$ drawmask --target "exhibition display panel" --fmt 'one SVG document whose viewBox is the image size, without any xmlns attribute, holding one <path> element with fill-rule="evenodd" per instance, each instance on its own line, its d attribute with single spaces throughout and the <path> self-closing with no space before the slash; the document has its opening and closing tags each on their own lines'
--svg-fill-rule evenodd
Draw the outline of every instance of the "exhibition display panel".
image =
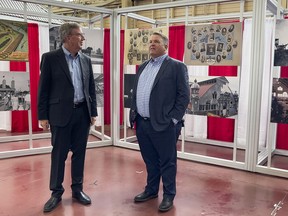
<svg viewBox="0 0 288 216">
<path fill-rule="evenodd" d="M 276 11 L 265 9 L 273 1 L 254 1 L 252 13 L 243 12 L 245 1 L 239 1 L 239 13 L 207 16 L 190 16 L 189 9 L 196 5 L 202 4 L 225 3 L 230 1 L 218 0 L 200 1 L 192 0 L 128 7 L 111 10 L 81 6 L 81 10 L 97 12 L 102 15 L 89 19 L 78 18 L 78 23 L 88 23 L 89 28 L 82 28 L 87 39 L 82 51 L 92 58 L 99 114 L 96 125 L 91 128 L 89 147 L 111 145 L 134 149 L 139 149 L 135 132 L 129 125 L 129 113 L 133 82 L 139 64 L 149 59 L 149 37 L 153 31 L 161 32 L 169 37 L 169 56 L 184 62 L 188 68 L 191 97 L 184 118 L 186 122 L 177 145 L 179 158 L 279 176 L 288 177 L 288 167 L 277 164 L 277 158 L 287 159 L 288 146 L 285 141 L 287 128 L 286 109 L 287 83 L 285 55 L 287 42 L 280 35 L 288 35 L 282 32 L 286 28 L 283 19 L 280 15 L 280 8 L 275 5 Z M 39 74 L 39 61 L 41 54 L 58 46 L 56 25 L 51 24 L 54 15 L 49 10 L 46 15 L 48 24 L 37 24 L 38 30 L 35 30 L 35 23 L 28 23 L 28 43 L 30 26 L 34 25 L 34 31 L 39 32 L 39 48 L 36 64 L 28 57 L 28 63 L 9 63 L 11 68 L 0 71 L 2 79 L 2 90 L 7 98 L 1 97 L 2 109 L 0 114 L 5 126 L 9 125 L 9 119 L 21 119 L 27 119 L 26 130 L 18 132 L 5 128 L 0 130 L 13 131 L 2 133 L 0 140 L 0 145 L 10 145 L 7 150 L 0 152 L 0 157 L 7 157 L 50 152 L 51 146 L 41 146 L 41 139 L 49 139 L 49 134 L 42 132 L 35 117 L 37 82 Z M 166 10 L 166 20 L 158 21 L 135 13 L 143 11 L 161 10 Z M 29 0 L 23 1 L 24 5 L 30 3 L 50 6 L 77 7 L 71 3 L 65 4 L 48 1 Z M 128 19 L 135 19 L 149 24 L 150 28 L 128 28 Z M 93 22 L 101 22 L 109 16 L 110 22 L 110 29 L 93 29 Z M 185 16 L 171 19 L 170 10 L 182 7 L 186 12 Z M 26 140 L 25 149 L 14 151 L 9 147 L 17 145 L 19 140 Z M 26 80 L 25 87 L 29 85 L 30 89 L 21 88 L 15 87 L 19 80 Z M 26 73 L 12 76 L 12 68 L 18 67 Z M 18 91 L 17 108 L 10 95 Z M 36 77 L 32 85 L 32 69 Z M 31 92 L 30 101 L 24 97 Z M 61 22 L 69 20 L 61 16 Z M 121 23 L 126 25 L 125 29 L 121 29 Z M 4 38 L 3 44 L 8 43 Z"/>
</svg>

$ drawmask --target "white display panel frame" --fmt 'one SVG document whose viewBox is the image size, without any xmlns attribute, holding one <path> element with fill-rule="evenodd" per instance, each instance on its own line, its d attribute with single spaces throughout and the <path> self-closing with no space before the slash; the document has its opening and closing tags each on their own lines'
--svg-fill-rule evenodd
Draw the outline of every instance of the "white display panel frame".
<svg viewBox="0 0 288 216">
<path fill-rule="evenodd" d="M 103 26 L 103 18 L 109 16 L 113 13 L 111 9 L 91 7 L 69 3 L 58 2 L 54 2 L 44 0 L 38 1 L 26 1 L 24 0 L 20 2 L 23 3 L 23 8 L 22 10 L 2 8 L 0 12 L 5 14 L 10 13 L 19 14 L 23 15 L 23 19 L 19 18 L 14 18 L 19 21 L 30 22 L 26 17 L 33 16 L 44 18 L 47 18 L 47 22 L 49 26 L 55 26 L 52 23 L 53 19 L 61 19 L 65 21 L 84 22 L 91 23 L 90 19 L 86 19 L 74 17 L 54 15 L 51 11 L 51 6 L 56 6 L 69 8 L 80 9 L 84 10 L 88 12 L 98 12 L 102 15 L 93 18 L 94 22 L 101 21 L 101 26 Z M 29 141 L 28 148 L 23 149 L 15 150 L 4 151 L 0 152 L 0 158 L 7 158 L 11 157 L 29 155 L 45 153 L 49 153 L 52 149 L 50 145 L 46 147 L 35 147 L 33 144 L 33 140 L 42 139 L 49 139 L 51 136 L 50 132 L 36 133 L 32 133 L 32 119 L 31 110 L 28 110 L 28 123 L 29 131 L 23 135 L 0 136 L 0 144 L 19 141 Z M 101 141 L 91 141 L 87 143 L 87 148 L 107 146 L 112 146 L 112 140 L 110 136 L 105 135 L 104 130 L 104 107 L 98 107 L 98 112 L 101 116 L 99 124 L 101 125 L 101 131 L 97 131 L 94 126 L 91 126 L 90 135 L 97 137 Z M 30 3 L 35 4 L 46 5 L 50 8 L 47 13 L 33 12 L 27 10 Z M 27 70 L 29 70 L 29 62 L 27 62 L 26 65 Z M 14 19 L 13 17 L 6 16 L 8 20 Z M 100 69 L 103 74 L 103 64 Z"/>
<path fill-rule="evenodd" d="M 236 161 L 236 149 L 241 147 L 234 139 L 233 146 L 233 160 L 227 160 L 188 153 L 184 152 L 184 144 L 186 138 L 182 139 L 182 149 L 178 153 L 178 158 L 225 166 L 250 171 L 274 175 L 288 178 L 288 170 L 278 169 L 271 167 L 271 157 L 275 152 L 287 156 L 287 151 L 279 151 L 275 150 L 276 126 L 269 123 L 266 125 L 268 129 L 267 136 L 267 146 L 264 148 L 259 148 L 260 113 L 263 70 L 264 61 L 263 44 L 265 28 L 264 21 L 267 16 L 273 16 L 271 13 L 266 11 L 266 5 L 269 10 L 274 12 L 279 17 L 283 10 L 278 6 L 281 4 L 271 0 L 265 1 L 253 1 L 253 12 L 244 12 L 244 8 L 245 0 L 240 0 L 240 9 L 239 13 L 191 17 L 188 16 L 188 7 L 200 4 L 225 3 L 232 2 L 225 0 L 188 0 L 173 2 L 138 6 L 123 8 L 112 10 L 75 4 L 44 0 L 23 0 L 24 4 L 29 3 L 42 4 L 50 6 L 66 7 L 101 13 L 101 16 L 90 19 L 61 16 L 52 14 L 50 9 L 47 14 L 29 13 L 30 15 L 46 17 L 51 25 L 51 19 L 73 20 L 79 22 L 86 22 L 90 24 L 106 16 L 110 16 L 110 40 L 111 52 L 110 60 L 111 78 L 110 82 L 111 86 L 111 137 L 103 137 L 104 133 L 90 132 L 96 136 L 100 136 L 102 140 L 101 143 L 87 145 L 92 147 L 96 146 L 111 145 L 119 146 L 134 149 L 139 149 L 139 145 L 132 143 L 136 136 L 128 137 L 125 129 L 124 132 L 124 138 L 120 140 L 120 113 L 119 109 L 120 103 L 119 93 L 120 85 L 119 79 L 120 75 L 120 29 L 121 17 L 124 16 L 150 23 L 155 27 L 163 24 L 169 27 L 171 23 L 183 22 L 187 25 L 192 22 L 204 21 L 206 22 L 220 19 L 233 18 L 243 20 L 243 18 L 252 17 L 253 21 L 253 30 L 251 40 L 252 45 L 251 50 L 251 72 L 250 82 L 248 86 L 251 90 L 248 99 L 248 124 L 245 147 L 245 163 Z M 161 20 L 155 20 L 135 14 L 135 12 L 164 9 L 166 9 L 168 18 Z M 12 151 L 4 154 L 0 153 L 0 157 L 14 156 L 43 153 L 51 152 L 51 148 L 32 149 L 34 148 L 20 152 Z M 186 7 L 186 13 L 185 17 L 169 18 L 169 9 L 177 7 Z M 50 137 L 48 133 L 39 135 L 32 134 L 30 129 L 28 136 L 14 136 L 12 140 L 34 139 Z M 201 142 L 206 142 L 210 145 L 226 146 L 230 143 L 201 139 Z M 26 20 L 28 15 L 26 6 L 24 6 L 24 12 L 16 10 L 4 11 L 7 12 L 23 14 Z M 0 142 L 6 142 L 11 140 L 11 137 L 0 139 Z M 268 160 L 268 166 L 261 166 L 264 160 Z M 124 111 L 124 119 L 127 119 L 127 112 Z M 124 130 L 127 126 L 126 121 L 124 121 Z M 185 130 L 183 130 L 183 137 L 185 137 Z M 237 138 L 237 129 L 234 134 Z M 29 118 L 31 122 L 31 112 Z M 191 141 L 198 141 L 192 139 Z"/>
<path fill-rule="evenodd" d="M 225 16 L 229 18 L 240 18 L 240 19 L 252 17 L 253 22 L 251 26 L 257 26 L 257 28 L 253 27 L 251 42 L 253 45 L 251 48 L 253 53 L 257 53 L 257 57 L 253 56 L 250 70 L 253 71 L 248 88 L 254 89 L 249 95 L 248 108 L 248 113 L 254 113 L 247 116 L 249 126 L 246 130 L 246 144 L 243 146 L 238 145 L 234 139 L 233 150 L 233 160 L 226 160 L 199 155 L 187 153 L 184 152 L 184 139 L 182 139 L 182 150 L 178 152 L 178 158 L 188 159 L 190 160 L 214 164 L 246 170 L 254 172 L 269 173 L 284 177 L 288 177 L 288 172 L 285 170 L 280 170 L 272 167 L 267 168 L 261 165 L 267 161 L 269 148 L 259 146 L 260 115 L 262 83 L 262 75 L 264 60 L 263 47 L 261 48 L 263 41 L 264 34 L 258 33 L 264 31 L 265 27 L 264 22 L 266 16 L 274 16 L 268 11 L 266 11 L 266 7 L 279 7 L 269 0 L 267 5 L 266 2 L 254 2 L 253 8 L 253 12 L 249 13 L 244 13 L 243 5 L 245 1 L 241 1 L 242 6 L 239 13 L 240 14 L 217 15 L 209 17 L 188 17 L 188 13 L 184 18 L 165 19 L 157 21 L 150 21 L 148 22 L 158 27 L 160 23 L 166 23 L 168 27 L 171 22 L 181 22 L 185 21 L 185 24 L 195 21 L 221 19 L 221 18 L 225 19 Z M 114 145 L 135 149 L 139 149 L 138 145 L 132 142 L 138 139 L 134 136 L 129 137 L 124 131 L 124 138 L 120 139 L 117 131 L 115 130 Z M 164 3 L 166 4 L 156 5 L 133 7 L 133 12 L 145 10 L 149 7 L 149 11 L 155 9 L 174 8 L 180 5 L 176 3 Z M 274 141 L 274 144 L 270 148 L 270 158 L 275 150 L 275 131 L 267 130 L 267 139 L 266 144 L 270 143 L 270 139 Z M 235 158 L 237 148 L 245 148 L 245 162 L 243 163 L 236 161 Z M 204 139 L 196 140 L 192 138 L 191 141 L 195 142 L 200 141 L 209 144 L 223 146 L 228 146 L 230 143 L 221 142 L 213 140 Z M 118 10 L 117 11 L 117 16 L 132 12 L 130 8 L 123 8 Z M 186 7 L 187 12 L 190 5 L 197 4 L 197 1 L 183 1 L 181 5 Z M 124 111 L 124 119 L 127 119 L 128 111 Z M 237 127 L 235 127 L 235 135 L 237 138 Z M 124 123 L 124 128 L 128 127 L 126 121 Z M 281 9 L 277 9 L 277 14 L 280 14 Z M 167 17 L 169 17 L 169 9 L 167 9 Z M 117 125 L 119 123 L 119 119 L 115 119 Z M 270 124 L 268 120 L 266 127 L 268 128 Z M 270 137 L 274 135 L 274 140 Z M 117 26 L 121 26 L 119 22 Z M 260 63 L 262 67 L 258 67 Z M 119 71 L 119 67 L 115 72 Z M 202 1 L 202 4 L 207 3 Z M 185 140 L 187 140 L 185 135 L 184 134 Z"/>
</svg>

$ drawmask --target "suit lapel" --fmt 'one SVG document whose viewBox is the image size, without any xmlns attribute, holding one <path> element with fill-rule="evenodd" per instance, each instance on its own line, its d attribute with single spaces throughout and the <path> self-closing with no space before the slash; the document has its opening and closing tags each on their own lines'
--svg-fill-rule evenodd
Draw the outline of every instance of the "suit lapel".
<svg viewBox="0 0 288 216">
<path fill-rule="evenodd" d="M 81 53 L 79 52 L 80 61 L 81 71 L 83 82 L 84 83 L 85 83 L 85 79 L 86 81 L 88 75 L 87 71 L 89 71 L 88 67 L 87 69 L 88 65 L 85 60 L 85 56 Z"/>
<path fill-rule="evenodd" d="M 163 74 L 165 70 L 165 69 L 170 62 L 170 59 L 168 55 L 167 58 L 165 58 L 155 78 L 152 88 L 153 89 L 155 85 L 156 85 L 160 78 Z"/>
<path fill-rule="evenodd" d="M 72 80 L 69 69 L 65 55 L 61 47 L 57 52 L 58 57 L 57 59 L 63 70 L 68 79 L 71 83 L 71 85 L 72 83 L 73 85 Z"/>
</svg>

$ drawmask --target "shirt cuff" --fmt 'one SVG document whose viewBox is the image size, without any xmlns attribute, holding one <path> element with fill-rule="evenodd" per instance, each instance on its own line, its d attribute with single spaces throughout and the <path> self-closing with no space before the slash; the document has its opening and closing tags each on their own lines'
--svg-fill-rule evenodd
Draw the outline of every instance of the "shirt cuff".
<svg viewBox="0 0 288 216">
<path fill-rule="evenodd" d="M 175 126 L 178 122 L 178 121 L 179 120 L 172 118 L 172 120 Z"/>
</svg>

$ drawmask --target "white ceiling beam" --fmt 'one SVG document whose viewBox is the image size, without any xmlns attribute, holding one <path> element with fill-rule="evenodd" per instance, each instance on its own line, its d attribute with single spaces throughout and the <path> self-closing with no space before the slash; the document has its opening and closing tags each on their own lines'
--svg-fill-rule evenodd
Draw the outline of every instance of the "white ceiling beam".
<svg viewBox="0 0 288 216">
<path fill-rule="evenodd" d="M 144 16 L 133 13 L 127 13 L 127 17 L 139 20 L 145 22 L 156 25 L 160 24 L 159 21 L 158 21 L 154 19 L 149 18 Z"/>
<path fill-rule="evenodd" d="M 207 21 L 211 21 L 223 19 L 239 19 L 241 13 L 229 13 L 225 14 L 217 14 L 213 15 L 197 16 L 191 17 L 185 18 L 187 17 L 171 18 L 169 19 L 169 23 L 181 23 L 186 21 L 187 20 L 189 22 L 196 22 Z M 251 12 L 244 12 L 243 15 L 244 18 L 251 18 L 253 13 Z M 157 20 L 161 23 L 164 23 L 168 20 L 166 19 L 159 19 L 161 20 Z M 272 16 L 273 14 L 269 11 L 267 11 L 266 14 L 268 16 Z"/>
<path fill-rule="evenodd" d="M 163 3 L 151 4 L 144 5 L 138 6 L 134 6 L 132 7 L 115 9 L 116 12 L 120 14 L 125 13 L 130 13 L 149 10 L 155 10 L 171 8 L 176 7 L 183 7 L 195 5 L 199 5 L 210 4 L 219 3 L 230 2 L 230 3 L 234 1 L 238 2 L 241 0 L 182 0 L 184 1 L 179 1 Z"/>
<path fill-rule="evenodd" d="M 74 17 L 62 15 L 51 14 L 51 18 L 53 19 L 66 20 L 78 22 L 89 22 L 89 19 L 86 18 Z M 25 13 L 22 9 L 22 11 L 16 9 L 0 8 L 0 13 L 2 14 L 6 14 L 7 16 L 7 13 L 15 14 L 19 14 L 25 16 Z M 43 17 L 49 19 L 49 13 L 34 12 L 30 11 L 29 11 L 27 15 L 28 16 Z"/>
<path fill-rule="evenodd" d="M 103 15 L 99 15 L 92 17 L 89 21 L 90 23 L 94 23 L 95 22 L 100 21 L 100 20 L 110 16 L 109 14 L 105 14 Z"/>
<path fill-rule="evenodd" d="M 65 2 L 50 0 L 16 0 L 14 1 L 26 2 L 43 5 L 53 6 L 67 8 L 78 10 L 82 10 L 85 11 L 103 13 L 112 14 L 113 9 L 109 9 L 102 7 L 94 7 L 86 5 L 77 4 L 73 3 Z"/>
</svg>

